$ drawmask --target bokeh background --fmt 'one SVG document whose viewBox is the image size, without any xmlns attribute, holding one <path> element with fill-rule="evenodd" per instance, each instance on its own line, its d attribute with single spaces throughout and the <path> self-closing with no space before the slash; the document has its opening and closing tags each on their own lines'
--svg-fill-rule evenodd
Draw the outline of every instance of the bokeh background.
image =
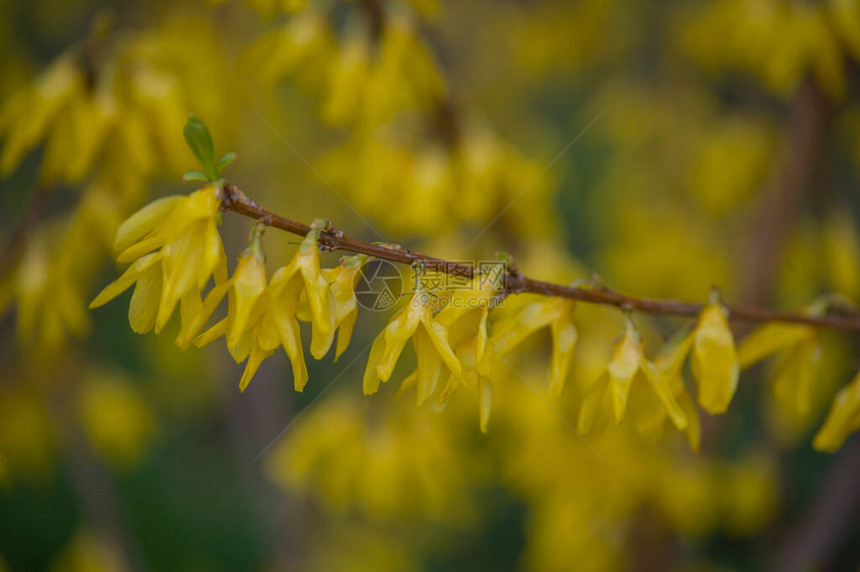
<svg viewBox="0 0 860 572">
<path fill-rule="evenodd" d="M 194 189 L 179 177 L 197 166 L 181 135 L 189 111 L 206 119 L 218 151 L 239 154 L 224 174 L 264 206 L 296 220 L 329 219 L 353 237 L 399 244 L 456 260 L 492 260 L 499 249 L 513 253 L 519 267 L 534 277 L 563 282 L 596 274 L 611 288 L 634 295 L 704 301 L 715 284 L 728 301 L 797 310 L 828 292 L 856 302 L 860 293 L 860 239 L 857 228 L 860 148 L 860 3 L 854 0 L 354 0 L 145 1 L 0 0 L 0 309 L 0 571 L 161 570 L 856 570 L 860 556 L 860 442 L 855 435 L 835 454 L 816 453 L 810 443 L 835 393 L 860 367 L 857 336 L 828 333 L 809 411 L 802 414 L 772 395 L 773 362 L 745 371 L 729 413 L 715 418 L 702 413 L 699 451 L 670 427 L 656 440 L 624 429 L 585 442 L 573 429 L 582 395 L 603 369 L 625 321 L 620 311 L 578 306 L 579 340 L 567 389 L 558 400 L 547 397 L 548 336 L 537 336 L 515 356 L 511 374 L 495 384 L 488 432 L 480 432 L 475 392 L 460 391 L 445 408 L 417 407 L 390 382 L 374 397 L 360 394 L 367 348 L 391 313 L 361 310 L 353 343 L 338 362 L 309 360 L 310 383 L 302 394 L 293 391 L 289 363 L 280 352 L 267 361 L 244 394 L 236 388 L 242 370 L 219 344 L 181 352 L 167 334 L 135 336 L 126 319 L 128 296 L 91 313 L 85 306 L 120 270 L 111 247 L 117 224 L 152 198 Z M 252 221 L 227 213 L 221 228 L 230 261 L 245 247 Z M 270 272 L 290 259 L 296 238 L 272 230 L 263 237 Z M 649 352 L 686 322 L 637 316 Z"/>
</svg>

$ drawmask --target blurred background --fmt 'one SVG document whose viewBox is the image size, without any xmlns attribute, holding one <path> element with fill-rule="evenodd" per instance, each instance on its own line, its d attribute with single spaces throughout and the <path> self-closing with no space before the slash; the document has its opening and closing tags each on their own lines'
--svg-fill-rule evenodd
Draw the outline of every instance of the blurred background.
<svg viewBox="0 0 860 572">
<path fill-rule="evenodd" d="M 610 288 L 640 296 L 706 301 L 711 285 L 719 285 L 727 301 L 799 311 L 823 293 L 860 298 L 860 237 L 858 233 L 860 157 L 860 3 L 855 0 L 278 0 L 216 1 L 0 0 L 0 571 L 177 570 L 857 570 L 860 556 L 860 442 L 855 435 L 834 455 L 816 452 L 810 443 L 836 392 L 860 367 L 857 336 L 827 333 L 809 408 L 773 395 L 774 362 L 745 371 L 728 414 L 701 417 L 701 444 L 670 427 L 657 439 L 625 428 L 585 441 L 574 430 L 582 396 L 605 367 L 625 319 L 619 311 L 578 305 L 575 320 L 580 334 L 566 390 L 559 399 L 548 398 L 549 335 L 535 336 L 513 356 L 510 374 L 495 383 L 488 432 L 480 432 L 475 391 L 459 391 L 442 411 L 397 394 L 397 383 L 384 384 L 377 396 L 362 396 L 361 378 L 370 344 L 392 313 L 361 310 L 353 342 L 338 362 L 308 360 L 310 380 L 304 393 L 294 393 L 289 363 L 280 351 L 266 361 L 244 394 L 236 387 L 242 371 L 220 344 L 182 352 L 173 343 L 175 323 L 162 336 L 133 334 L 126 318 L 129 294 L 93 312 L 86 305 L 120 270 L 112 246 L 117 224 L 152 198 L 194 190 L 179 177 L 197 164 L 181 137 L 189 111 L 206 119 L 218 153 L 234 150 L 239 158 L 224 173 L 258 202 L 296 221 L 325 217 L 356 239 L 391 242 L 454 260 L 487 260 L 503 249 L 532 277 L 561 282 L 598 275 Z M 252 221 L 226 212 L 221 230 L 230 263 L 245 246 Z M 272 230 L 263 237 L 270 273 L 291 259 L 297 238 Z M 685 320 L 637 316 L 649 354 Z M 405 357 L 393 380 L 411 371 Z"/>
</svg>

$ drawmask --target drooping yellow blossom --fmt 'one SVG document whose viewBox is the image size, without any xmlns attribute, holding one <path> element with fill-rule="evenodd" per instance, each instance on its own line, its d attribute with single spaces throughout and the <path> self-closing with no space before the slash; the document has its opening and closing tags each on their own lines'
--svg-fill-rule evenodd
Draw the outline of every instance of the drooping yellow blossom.
<svg viewBox="0 0 860 572">
<path fill-rule="evenodd" d="M 324 357 L 329 350 L 334 339 L 337 302 L 334 294 L 320 268 L 318 237 L 326 222 L 318 219 L 314 223 L 290 263 L 276 271 L 271 280 L 272 295 L 286 308 L 292 310 L 292 316 L 298 312 L 300 300 L 304 297 L 307 302 L 312 327 L 311 354 L 317 359 Z"/>
<path fill-rule="evenodd" d="M 807 326 L 783 323 L 771 322 L 758 327 L 740 341 L 737 348 L 738 363 L 741 369 L 746 369 L 766 358 L 783 351 L 789 350 L 802 342 L 815 336 L 815 331 Z"/>
<path fill-rule="evenodd" d="M 572 322 L 574 302 L 565 298 L 549 297 L 536 302 L 527 303 L 501 319 L 493 325 L 490 341 L 492 350 L 486 354 L 486 359 L 503 356 L 522 343 L 525 339 L 549 325 L 552 338 L 552 356 L 549 368 L 549 381 L 550 395 L 556 397 L 560 395 L 570 368 L 570 362 L 577 336 L 576 329 Z"/>
<path fill-rule="evenodd" d="M 459 377 L 462 373 L 462 367 L 448 342 L 449 330 L 434 319 L 431 304 L 431 296 L 420 282 L 408 303 L 390 319 L 383 331 L 376 339 L 371 348 L 363 380 L 363 393 L 369 395 L 378 391 L 379 384 L 388 380 L 407 341 L 412 338 L 417 361 L 416 382 L 419 396 L 430 396 L 436 388 L 444 366 L 453 374 Z"/>
<path fill-rule="evenodd" d="M 355 294 L 355 283 L 362 266 L 367 260 L 367 255 L 358 254 L 350 257 L 344 258 L 338 266 L 334 268 L 322 270 L 323 276 L 328 282 L 335 301 L 334 322 L 331 335 L 337 330 L 338 339 L 336 347 L 335 362 L 347 347 L 351 339 L 352 333 L 357 317 L 358 312 Z"/>
<path fill-rule="evenodd" d="M 813 328 L 801 325 L 772 322 L 762 325 L 742 340 L 738 347 L 738 359 L 741 368 L 746 368 L 763 359 L 778 353 L 782 354 L 774 375 L 772 387 L 776 402 L 788 410 L 785 412 L 806 417 L 811 411 L 814 382 L 822 352 L 819 337 Z"/>
<path fill-rule="evenodd" d="M 656 356 L 653 363 L 656 375 L 666 384 L 683 412 L 686 422 L 686 427 L 678 427 L 686 433 L 690 448 L 694 451 L 698 451 L 701 439 L 701 429 L 698 411 L 693 400 L 687 391 L 683 379 L 682 368 L 692 345 L 693 337 L 689 329 L 682 329 L 671 339 L 665 343 Z"/>
<path fill-rule="evenodd" d="M 698 388 L 698 402 L 705 411 L 712 414 L 725 413 L 736 389 L 739 376 L 739 364 L 733 336 L 728 324 L 727 312 L 716 300 L 712 300 L 702 311 L 694 331 L 691 361 L 691 366 Z"/>
<path fill-rule="evenodd" d="M 687 427 L 687 416 L 677 400 L 668 376 L 661 374 L 656 365 L 645 360 L 642 340 L 632 321 L 628 319 L 626 331 L 616 344 L 614 352 L 605 372 L 591 388 L 582 403 L 579 420 L 579 431 L 585 433 L 603 428 L 612 423 L 620 424 L 629 411 L 633 426 L 639 431 L 649 436 L 658 436 L 667 416 L 680 431 Z M 667 372 L 671 369 L 668 364 L 663 367 Z"/>
<path fill-rule="evenodd" d="M 443 306 L 436 317 L 436 322 L 448 331 L 448 342 L 461 366 L 461 371 L 459 375 L 449 369 L 448 380 L 440 392 L 435 406 L 444 406 L 452 395 L 461 387 L 467 386 L 476 388 L 479 414 L 479 423 L 482 433 L 487 431 L 492 404 L 492 382 L 489 376 L 489 366 L 485 357 L 488 346 L 487 318 L 498 286 L 485 278 L 476 278 L 484 282 L 475 288 L 458 289 L 445 293 L 439 304 Z M 418 384 L 420 377 L 417 369 L 403 381 L 398 391 L 398 396 L 414 388 L 416 389 L 416 403 L 419 407 L 426 402 L 436 390 L 438 379 L 428 385 L 426 376 L 422 385 Z"/>
<path fill-rule="evenodd" d="M 199 336 L 195 341 L 196 346 L 201 347 L 222 336 L 226 337 L 228 350 L 237 363 L 248 360 L 239 385 L 241 391 L 245 390 L 264 359 L 272 355 L 278 346 L 283 346 L 291 362 L 296 391 L 302 391 L 308 377 L 303 354 L 298 323 L 295 317 L 295 304 L 289 307 L 280 302 L 281 287 L 267 286 L 264 260 L 260 248 L 250 248 L 240 256 L 234 273 L 226 284 L 227 288 L 216 286 L 207 298 L 195 319 L 195 326 L 207 319 L 225 293 L 229 294 L 227 316 Z"/>
<path fill-rule="evenodd" d="M 41 349 L 49 351 L 59 346 L 66 332 L 80 337 L 88 331 L 90 323 L 85 310 L 85 301 L 73 276 L 69 274 L 72 270 L 57 257 L 63 253 L 50 250 L 48 229 L 44 229 L 30 238 L 21 261 L 14 275 L 12 290 L 18 305 L 17 332 L 20 339 L 28 343 L 35 342 Z"/>
<path fill-rule="evenodd" d="M 451 422 L 451 417 L 436 415 L 425 409 L 419 409 L 402 400 L 385 400 L 384 396 L 369 400 L 345 392 L 322 400 L 272 450 L 263 463 L 265 474 L 276 484 L 290 491 L 313 494 L 328 508 L 343 510 L 354 510 L 372 522 L 408 517 L 418 514 L 433 521 L 447 523 L 460 522 L 475 511 L 474 496 L 468 493 L 479 477 L 473 474 L 475 464 L 462 462 L 462 426 Z"/>
<path fill-rule="evenodd" d="M 824 424 L 815 436 L 813 442 L 815 449 L 825 452 L 833 452 L 840 448 L 850 433 L 860 429 L 860 373 L 850 383 L 839 391 L 833 401 L 830 411 Z"/>
<path fill-rule="evenodd" d="M 5 103 L 0 121 L 0 135 L 5 141 L 0 159 L 0 173 L 7 175 L 13 171 L 27 152 L 36 145 L 49 129 L 60 111 L 71 101 L 83 97 L 85 77 L 72 55 L 64 55 L 47 68 L 33 84 L 12 97 Z"/>
<path fill-rule="evenodd" d="M 11 271 L 0 277 L 0 313 L 5 312 L 7 305 L 16 304 L 17 316 L 17 333 L 22 342 L 48 352 L 59 348 L 69 334 L 80 337 L 88 333 L 90 321 L 86 311 L 85 291 L 91 277 L 99 268 L 104 254 L 110 247 L 119 224 L 116 202 L 101 184 L 94 182 L 86 188 L 80 201 L 68 219 L 63 221 L 51 220 L 35 228 L 29 233 L 19 261 Z"/>
<path fill-rule="evenodd" d="M 129 310 L 129 316 L 132 328 L 140 334 L 154 328 L 156 334 L 163 329 L 178 303 L 194 308 L 199 305 L 200 293 L 213 275 L 219 283 L 226 279 L 226 259 L 217 226 L 221 189 L 220 185 L 209 185 L 185 197 L 173 196 L 157 200 L 138 211 L 123 223 L 117 232 L 115 247 L 121 251 L 118 257 L 119 262 L 136 261 L 120 278 L 103 289 L 89 306 L 95 309 L 113 299 L 135 283 L 136 287 Z M 185 315 L 189 317 L 195 312 L 186 310 Z"/>
<path fill-rule="evenodd" d="M 552 342 L 552 353 L 550 366 L 549 385 L 549 397 L 559 397 L 564 389 L 564 385 L 570 369 L 570 364 L 577 338 L 577 330 L 572 321 L 574 305 L 573 301 L 565 300 L 568 304 L 563 304 L 562 315 L 551 322 L 550 327 Z"/>
<path fill-rule="evenodd" d="M 495 288 L 489 283 L 484 288 L 455 290 L 445 299 L 445 306 L 436 317 L 436 321 L 448 330 L 448 341 L 462 367 L 462 375 L 457 376 L 452 371 L 440 397 L 443 402 L 462 384 L 472 385 L 480 376 L 479 369 L 487 348 L 488 338 L 487 319 Z M 423 403 L 431 394 L 433 389 L 425 386 L 423 390 L 431 393 L 418 393 L 418 404 Z"/>
</svg>

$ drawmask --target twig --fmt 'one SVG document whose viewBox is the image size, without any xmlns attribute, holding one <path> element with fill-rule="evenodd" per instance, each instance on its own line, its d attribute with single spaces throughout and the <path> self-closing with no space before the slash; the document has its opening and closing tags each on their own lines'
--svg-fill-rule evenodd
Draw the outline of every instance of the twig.
<svg viewBox="0 0 860 572">
<path fill-rule="evenodd" d="M 587 289 L 536 280 L 509 269 L 505 277 L 504 294 L 530 293 L 548 296 L 554 296 L 654 315 L 696 317 L 703 310 L 704 304 L 664 299 L 639 298 L 604 289 Z M 376 258 L 398 263 L 409 264 L 420 262 L 428 269 L 452 275 L 470 278 L 475 274 L 474 266 L 445 260 L 389 245 L 372 244 L 350 238 L 339 231 L 321 231 L 318 242 L 322 247 L 331 251 L 339 250 L 365 254 Z M 839 315 L 807 315 L 776 311 L 763 308 L 726 305 L 731 319 L 750 322 L 763 322 L 774 321 L 851 331 L 860 333 L 860 315 L 843 316 Z M 222 208 L 260 221 L 269 226 L 302 236 L 306 235 L 311 229 L 309 225 L 279 216 L 257 204 L 235 185 L 227 184 L 224 188 Z"/>
</svg>

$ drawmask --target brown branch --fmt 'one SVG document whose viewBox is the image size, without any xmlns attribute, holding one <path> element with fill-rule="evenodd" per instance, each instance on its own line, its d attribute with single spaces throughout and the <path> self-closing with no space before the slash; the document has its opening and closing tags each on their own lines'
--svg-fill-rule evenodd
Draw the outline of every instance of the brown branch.
<svg viewBox="0 0 860 572">
<path fill-rule="evenodd" d="M 588 289 L 540 281 L 528 277 L 510 268 L 505 278 L 504 294 L 530 293 L 548 296 L 554 296 L 654 315 L 695 317 L 702 311 L 703 304 L 664 299 L 637 298 L 602 288 Z M 324 230 L 320 234 L 318 243 L 322 248 L 332 251 L 339 250 L 364 254 L 380 259 L 405 264 L 421 263 L 428 269 L 452 275 L 471 278 L 475 271 L 472 265 L 453 262 L 410 251 L 396 245 L 371 244 L 347 237 L 339 230 Z M 731 319 L 750 322 L 762 322 L 775 321 L 838 329 L 860 333 L 860 315 L 829 315 L 817 316 L 782 312 L 761 308 L 726 305 Z M 288 219 L 271 212 L 257 204 L 235 185 L 227 184 L 224 188 L 222 203 L 223 210 L 232 211 L 258 220 L 266 225 L 298 235 L 305 236 L 311 229 L 310 225 Z"/>
</svg>

